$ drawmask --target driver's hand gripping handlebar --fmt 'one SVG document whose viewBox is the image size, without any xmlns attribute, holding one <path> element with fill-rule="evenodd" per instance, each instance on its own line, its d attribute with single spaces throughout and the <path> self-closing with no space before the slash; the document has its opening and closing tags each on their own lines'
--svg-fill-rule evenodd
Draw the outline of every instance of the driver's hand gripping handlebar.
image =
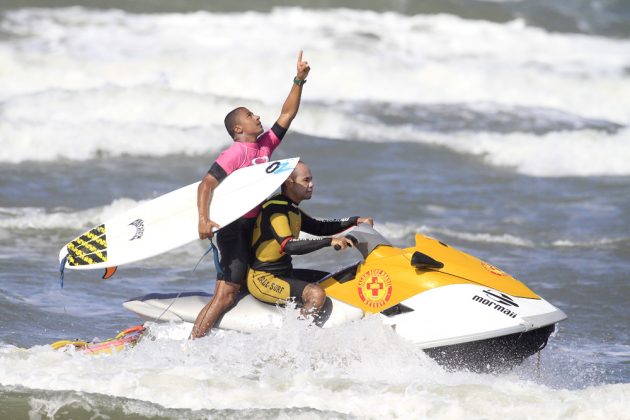
<svg viewBox="0 0 630 420">
<path fill-rule="evenodd" d="M 357 245 L 358 244 L 358 240 L 353 236 L 351 235 L 347 235 L 343 238 L 349 239 L 351 242 L 352 243 L 348 245 L 352 247 L 353 247 Z M 337 244 L 335 246 L 334 244 L 334 249 L 337 251 L 341 250 L 341 246 Z"/>
</svg>

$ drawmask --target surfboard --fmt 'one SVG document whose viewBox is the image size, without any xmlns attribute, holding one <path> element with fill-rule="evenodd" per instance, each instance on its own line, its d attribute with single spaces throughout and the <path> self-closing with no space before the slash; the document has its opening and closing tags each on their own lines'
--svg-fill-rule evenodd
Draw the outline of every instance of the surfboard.
<svg viewBox="0 0 630 420">
<path fill-rule="evenodd" d="M 72 350 L 94 355 L 107 354 L 112 354 L 134 346 L 142 338 L 145 328 L 143 325 L 136 325 L 122 331 L 113 338 L 101 341 L 67 340 L 61 340 L 51 344 L 51 347 L 55 350 Z"/>
<path fill-rule="evenodd" d="M 72 269 L 95 269 L 110 268 L 138 261 L 161 254 L 198 239 L 198 225 L 197 192 L 199 181 L 151 200 L 100 224 L 80 235 L 63 247 L 58 255 L 61 264 L 66 257 L 65 268 Z M 214 191 L 210 207 L 210 218 L 223 227 L 245 214 L 263 201 L 277 189 L 291 173 L 299 161 L 298 157 L 251 166 L 236 170 L 222 181 Z"/>
</svg>

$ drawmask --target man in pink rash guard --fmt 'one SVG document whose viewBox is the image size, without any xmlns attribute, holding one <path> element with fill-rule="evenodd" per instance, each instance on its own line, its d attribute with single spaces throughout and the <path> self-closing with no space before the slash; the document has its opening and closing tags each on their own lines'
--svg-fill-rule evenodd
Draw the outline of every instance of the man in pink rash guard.
<svg viewBox="0 0 630 420">
<path fill-rule="evenodd" d="M 202 180 L 198 188 L 197 202 L 199 217 L 199 239 L 213 238 L 213 228 L 221 228 L 217 235 L 217 244 L 221 254 L 220 266 L 223 272 L 223 276 L 218 275 L 213 298 L 199 313 L 191 333 L 190 339 L 203 337 L 215 323 L 218 318 L 234 304 L 241 288 L 246 288 L 246 280 L 251 251 L 251 240 L 254 223 L 259 211 L 257 207 L 227 226 L 221 227 L 211 220 L 209 212 L 209 205 L 212 199 L 213 190 L 232 172 L 244 167 L 269 161 L 272 153 L 279 144 L 299 109 L 303 85 L 310 70 L 308 62 L 302 60 L 302 51 L 299 51 L 297 65 L 297 74 L 293 81 L 290 92 L 284 103 L 279 117 L 271 129 L 263 133 L 260 117 L 244 107 L 233 109 L 225 118 L 225 127 L 235 142 L 218 157 Z"/>
</svg>

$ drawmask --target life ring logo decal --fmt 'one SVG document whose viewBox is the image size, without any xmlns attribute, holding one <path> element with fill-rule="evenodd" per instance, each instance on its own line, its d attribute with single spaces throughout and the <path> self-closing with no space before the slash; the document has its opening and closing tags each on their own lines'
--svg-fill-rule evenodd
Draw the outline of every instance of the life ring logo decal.
<svg viewBox="0 0 630 420">
<path fill-rule="evenodd" d="M 251 160 L 252 165 L 255 165 L 267 163 L 269 161 L 269 157 L 267 156 L 260 156 L 255 158 Z"/>
<path fill-rule="evenodd" d="M 361 300 L 365 305 L 371 309 L 381 310 L 387 303 L 390 299 L 392 294 L 392 282 L 388 274 L 384 271 L 380 269 L 372 269 L 362 275 L 358 284 L 358 293 Z"/>
</svg>

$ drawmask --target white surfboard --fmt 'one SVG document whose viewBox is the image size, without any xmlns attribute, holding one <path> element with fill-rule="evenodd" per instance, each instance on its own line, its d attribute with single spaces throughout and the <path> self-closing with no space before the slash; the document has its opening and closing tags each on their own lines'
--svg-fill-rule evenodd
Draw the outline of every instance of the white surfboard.
<svg viewBox="0 0 630 420">
<path fill-rule="evenodd" d="M 89 269 L 110 268 L 155 256 L 186 244 L 198 238 L 197 182 L 154 199 L 109 220 L 84 233 L 67 244 L 61 250 L 59 256 L 60 263 L 67 257 L 65 267 L 71 269 Z M 214 191 L 210 207 L 210 218 L 221 226 L 226 226 L 258 205 L 276 190 L 290 174 L 300 159 L 296 157 L 251 166 L 237 170 L 224 179 Z"/>
</svg>

